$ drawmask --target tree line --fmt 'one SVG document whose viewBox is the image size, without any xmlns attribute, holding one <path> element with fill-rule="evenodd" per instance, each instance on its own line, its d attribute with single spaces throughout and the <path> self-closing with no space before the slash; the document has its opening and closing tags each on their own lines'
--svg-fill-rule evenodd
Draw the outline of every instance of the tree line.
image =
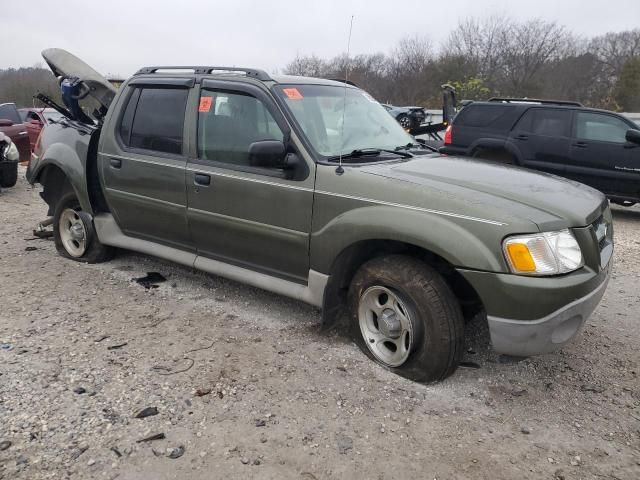
<svg viewBox="0 0 640 480">
<path fill-rule="evenodd" d="M 438 44 L 423 36 L 410 36 L 400 40 L 388 53 L 372 53 L 349 56 L 342 54 L 328 60 L 314 55 L 299 55 L 286 65 L 284 72 L 288 74 L 329 78 L 348 78 L 369 92 L 381 102 L 403 105 L 416 105 L 432 108 L 441 107 L 440 85 L 450 84 L 456 88 L 459 99 L 481 100 L 494 96 L 541 98 L 581 101 L 585 105 L 619 111 L 640 111 L 640 29 L 610 33 L 590 38 L 579 37 L 558 23 L 535 19 L 517 22 L 505 17 L 493 17 L 462 19 L 448 37 Z M 42 92 L 59 100 L 59 90 L 56 80 L 48 69 L 34 67 L 0 70 L 0 103 L 14 102 L 21 106 L 32 106 L 35 92 Z"/>
<path fill-rule="evenodd" d="M 24 67 L 13 69 L 0 70 L 0 104 L 9 102 L 16 103 L 18 107 L 30 107 L 34 105 L 33 97 L 36 93 L 40 92 L 53 98 L 58 102 L 60 99 L 59 86 L 51 71 L 40 66 L 34 66 L 32 67 Z M 43 105 L 38 102 L 38 107 Z"/>
<path fill-rule="evenodd" d="M 286 66 L 285 73 L 296 75 L 349 79 L 369 92 L 381 102 L 437 108 L 441 106 L 440 85 L 450 84 L 456 88 L 459 99 L 478 100 L 496 96 L 577 100 L 588 106 L 618 111 L 640 111 L 640 29 L 610 33 L 590 38 L 579 37 L 560 24 L 539 19 L 517 22 L 505 17 L 463 19 L 443 42 L 436 46 L 428 37 L 412 36 L 404 38 L 388 53 L 361 54 L 348 57 L 344 54 L 326 60 L 313 55 L 299 55 Z"/>
</svg>

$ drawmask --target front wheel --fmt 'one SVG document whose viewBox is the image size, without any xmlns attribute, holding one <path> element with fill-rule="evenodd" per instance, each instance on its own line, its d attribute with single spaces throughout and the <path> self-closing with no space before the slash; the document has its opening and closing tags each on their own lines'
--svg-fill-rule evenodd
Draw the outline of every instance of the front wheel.
<svg viewBox="0 0 640 480">
<path fill-rule="evenodd" d="M 100 243 L 97 237 L 91 216 L 82 210 L 74 192 L 68 192 L 61 197 L 56 206 L 53 221 L 53 230 L 56 249 L 61 256 L 74 260 L 87 263 L 99 263 L 110 259 L 113 255 L 114 249 Z"/>
<path fill-rule="evenodd" d="M 369 261 L 358 270 L 350 286 L 349 299 L 352 318 L 350 327 L 352 338 L 369 357 L 390 370 L 414 381 L 429 382 L 442 380 L 454 372 L 462 358 L 464 343 L 464 321 L 458 301 L 442 277 L 432 268 L 420 260 L 402 255 L 390 255 Z"/>
</svg>

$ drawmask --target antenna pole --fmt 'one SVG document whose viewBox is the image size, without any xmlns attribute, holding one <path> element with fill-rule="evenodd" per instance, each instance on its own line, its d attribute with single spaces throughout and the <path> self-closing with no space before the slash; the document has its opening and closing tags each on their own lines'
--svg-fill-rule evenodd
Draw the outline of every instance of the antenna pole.
<svg viewBox="0 0 640 480">
<path fill-rule="evenodd" d="M 347 84 L 349 72 L 350 56 L 350 45 L 351 41 L 352 31 L 354 17 L 352 14 L 350 21 L 350 25 L 348 39 L 347 51 L 347 55 L 345 67 L 345 76 L 344 89 L 343 104 L 342 121 L 340 141 L 340 148 L 339 165 L 336 170 L 336 174 L 340 175 L 345 172 L 342 166 L 342 160 L 343 152 L 342 154 L 344 133 L 345 114 L 346 106 Z"/>
</svg>

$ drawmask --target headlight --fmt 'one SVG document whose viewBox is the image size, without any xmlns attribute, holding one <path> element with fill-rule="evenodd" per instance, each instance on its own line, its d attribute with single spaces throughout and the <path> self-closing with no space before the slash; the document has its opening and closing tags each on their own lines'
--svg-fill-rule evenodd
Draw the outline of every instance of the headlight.
<svg viewBox="0 0 640 480">
<path fill-rule="evenodd" d="M 557 232 L 546 232 L 538 234 L 512 236 L 504 240 L 503 245 L 504 254 L 512 272 L 517 274 L 541 276 L 562 274 L 576 270 L 584 265 L 581 250 L 574 236 L 569 230 L 565 229 Z"/>
<path fill-rule="evenodd" d="M 6 159 L 13 162 L 19 160 L 19 152 L 17 148 L 13 142 L 9 141 L 8 145 L 4 148 L 4 155 Z"/>
</svg>

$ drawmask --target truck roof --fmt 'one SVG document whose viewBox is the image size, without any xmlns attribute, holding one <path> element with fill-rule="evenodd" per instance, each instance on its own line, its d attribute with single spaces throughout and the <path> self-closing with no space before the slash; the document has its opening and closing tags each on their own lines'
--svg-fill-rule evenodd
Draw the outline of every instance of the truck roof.
<svg viewBox="0 0 640 480">
<path fill-rule="evenodd" d="M 180 76 L 185 74 L 193 74 L 206 76 L 227 77 L 237 78 L 240 76 L 264 82 L 273 82 L 277 84 L 302 84 L 336 86 L 348 86 L 352 88 L 353 84 L 346 82 L 313 77 L 286 75 L 271 75 L 263 70 L 253 68 L 243 67 L 211 66 L 152 66 L 139 69 L 133 76 L 159 74 Z"/>
</svg>

